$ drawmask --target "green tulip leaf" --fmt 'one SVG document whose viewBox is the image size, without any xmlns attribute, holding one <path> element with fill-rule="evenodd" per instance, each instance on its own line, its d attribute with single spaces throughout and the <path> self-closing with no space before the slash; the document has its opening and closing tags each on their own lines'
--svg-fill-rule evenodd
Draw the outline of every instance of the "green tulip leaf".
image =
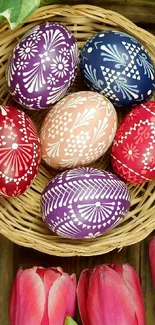
<svg viewBox="0 0 155 325">
<path fill-rule="evenodd" d="M 40 0 L 0 0 L 0 21 L 2 17 L 5 17 L 8 21 L 10 25 L 11 29 L 13 29 L 27 18 L 38 8 L 40 4 Z"/>
<path fill-rule="evenodd" d="M 77 325 L 77 323 L 70 317 L 66 317 L 65 322 L 65 324 L 63 325 Z"/>
</svg>

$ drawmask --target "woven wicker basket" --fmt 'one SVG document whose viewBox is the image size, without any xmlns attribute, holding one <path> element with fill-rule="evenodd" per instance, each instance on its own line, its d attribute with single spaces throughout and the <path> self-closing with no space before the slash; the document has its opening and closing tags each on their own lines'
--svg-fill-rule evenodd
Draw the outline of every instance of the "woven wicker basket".
<svg viewBox="0 0 155 325">
<path fill-rule="evenodd" d="M 9 239 L 18 244 L 32 248 L 50 254 L 61 256 L 88 255 L 96 255 L 108 252 L 116 248 L 120 248 L 140 241 L 155 229 L 155 181 L 142 185 L 135 186 L 131 184 L 129 187 L 132 198 L 132 205 L 130 210 L 125 219 L 115 228 L 104 235 L 95 239 L 83 240 L 71 240 L 59 237 L 46 228 L 40 216 L 40 196 L 44 188 L 48 182 L 56 173 L 46 167 L 42 164 L 37 177 L 31 188 L 18 198 L 14 199 L 8 199 L 0 198 L 0 232 Z M 73 33 L 78 42 L 79 49 L 83 46 L 87 39 L 98 31 L 109 29 L 114 29 L 124 31 L 136 37 L 147 49 L 155 63 L 155 37 L 148 32 L 138 27 L 124 17 L 114 12 L 102 9 L 98 7 L 86 5 L 68 6 L 50 6 L 42 7 L 23 24 L 18 29 L 11 31 L 6 23 L 1 25 L 0 36 L 0 103 L 17 105 L 8 93 L 5 80 L 5 73 L 7 61 L 10 54 L 16 44 L 23 35 L 31 28 L 37 24 L 46 21 L 59 21 L 68 27 Z M 109 169 L 109 152 L 106 155 L 98 160 L 93 166 L 103 169 Z M 47 112 L 33 112 L 29 111 L 28 113 L 33 119 L 38 127 Z M 86 88 L 79 74 L 71 91 L 75 91 L 82 90 Z"/>
</svg>

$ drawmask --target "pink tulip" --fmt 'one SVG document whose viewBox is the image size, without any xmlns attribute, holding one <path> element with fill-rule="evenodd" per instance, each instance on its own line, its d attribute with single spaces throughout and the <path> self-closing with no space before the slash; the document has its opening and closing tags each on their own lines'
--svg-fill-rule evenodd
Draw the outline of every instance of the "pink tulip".
<svg viewBox="0 0 155 325">
<path fill-rule="evenodd" d="M 152 279 L 154 287 L 155 289 L 155 237 L 152 237 L 149 243 L 149 258 L 151 270 L 152 275 Z"/>
<path fill-rule="evenodd" d="M 134 269 L 129 264 L 125 264 L 121 266 L 117 265 L 105 265 L 99 266 L 91 270 L 84 270 L 80 277 L 77 289 L 77 294 L 79 309 L 83 323 L 83 325 L 144 325 L 145 323 L 144 307 L 141 287 L 138 276 Z"/>
<path fill-rule="evenodd" d="M 75 312 L 76 298 L 76 277 L 74 274 L 70 276 L 66 273 L 65 274 L 61 268 L 52 268 L 32 267 L 34 268 L 23 270 L 19 269 L 14 283 L 11 297 L 9 311 L 10 321 L 10 325 L 64 325 L 65 319 L 68 315 L 69 316 L 73 317 Z"/>
</svg>

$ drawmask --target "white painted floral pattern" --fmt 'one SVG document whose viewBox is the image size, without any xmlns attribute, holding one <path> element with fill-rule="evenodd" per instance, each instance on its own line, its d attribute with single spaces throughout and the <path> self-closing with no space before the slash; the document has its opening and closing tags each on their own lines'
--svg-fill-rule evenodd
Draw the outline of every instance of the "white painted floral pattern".
<svg viewBox="0 0 155 325">
<path fill-rule="evenodd" d="M 0 122 L 0 189 L 4 195 L 9 196 L 17 196 L 23 193 L 31 183 L 35 176 L 38 170 L 40 157 L 40 141 L 38 137 L 37 131 L 33 123 L 30 119 L 24 112 L 17 110 L 13 107 L 5 107 L 0 106 L 0 114 L 2 118 Z"/>
<path fill-rule="evenodd" d="M 46 81 L 44 77 L 44 66 L 39 63 L 35 63 L 33 66 L 33 69 L 32 69 L 28 71 L 23 73 L 24 79 L 23 79 L 25 83 L 25 88 L 27 89 L 28 93 L 38 92 L 41 87 L 42 89 L 45 84 L 46 86 Z"/>
<path fill-rule="evenodd" d="M 57 76 L 59 77 L 57 78 L 62 78 L 67 75 L 68 69 L 69 71 L 69 67 L 68 60 L 66 58 L 62 57 L 61 53 L 58 57 L 57 55 L 56 58 L 52 60 L 51 67 L 52 73 L 53 73 Z"/>
<path fill-rule="evenodd" d="M 61 54 L 68 59 L 69 59 L 70 53 L 69 49 L 66 47 L 62 48 L 59 50 L 60 55 Z"/>
<path fill-rule="evenodd" d="M 112 45 L 111 44 L 107 44 L 107 46 L 103 45 L 101 45 L 100 49 L 104 52 L 101 52 L 101 56 L 103 56 L 103 61 L 106 61 L 115 62 L 115 69 L 120 68 L 120 66 L 126 66 L 128 58 L 128 55 L 125 53 L 120 54 L 119 50 L 118 49 L 116 44 Z"/>
<path fill-rule="evenodd" d="M 85 64 L 85 75 L 87 79 L 88 80 L 93 84 L 95 89 L 102 90 L 102 89 L 104 82 L 103 80 L 97 78 L 97 73 L 95 68 L 94 70 L 90 64 L 88 67 L 88 64 Z"/>
<path fill-rule="evenodd" d="M 79 157 L 71 157 L 73 158 L 69 158 L 65 159 L 66 158 L 61 159 L 60 165 L 60 169 L 64 170 L 63 169 L 73 168 L 77 167 L 79 159 Z M 57 163 L 55 167 L 56 169 L 57 167 Z"/>
<path fill-rule="evenodd" d="M 67 144 L 67 146 L 64 150 L 65 156 L 72 156 L 76 154 L 80 157 L 83 156 L 83 151 L 87 148 L 90 137 L 89 132 L 85 132 L 81 130 L 77 136 L 76 136 L 72 133 L 70 136 L 70 138 L 66 140 Z"/>
<path fill-rule="evenodd" d="M 100 120 L 99 119 L 98 123 L 97 127 L 94 128 L 94 132 L 92 140 L 92 144 L 93 144 L 100 138 L 105 136 L 106 130 L 108 127 L 108 118 L 107 116 L 102 120 L 104 121 Z"/>
<path fill-rule="evenodd" d="M 28 169 L 28 167 L 27 162 L 31 159 L 31 155 L 29 154 L 31 146 L 30 144 L 18 144 L 16 143 L 17 142 L 13 143 L 11 149 L 10 147 L 6 147 L 0 148 L 0 166 L 2 163 L 5 168 L 3 173 L 8 174 L 9 171 L 12 171 L 14 173 L 15 177 L 18 177 L 19 176 L 18 172 L 20 169 L 20 168 L 29 170 Z"/>
<path fill-rule="evenodd" d="M 43 158 L 48 164 L 54 168 L 56 165 L 58 169 L 71 168 L 78 166 L 83 166 L 96 160 L 102 156 L 112 143 L 117 127 L 117 117 L 115 109 L 111 103 L 101 95 L 94 92 L 83 91 L 68 95 L 55 105 L 47 115 L 41 130 L 41 138 Z"/>
<path fill-rule="evenodd" d="M 70 131 L 71 132 L 73 132 L 73 130 L 81 126 L 89 125 L 89 121 L 93 118 L 95 118 L 95 114 L 96 110 L 95 108 L 89 108 L 91 109 L 86 109 L 82 112 L 78 112 L 77 115 L 76 119 L 73 126 L 72 127 Z"/>
<path fill-rule="evenodd" d="M 41 41 L 41 31 L 38 31 L 38 27 L 35 31 L 32 31 L 34 32 L 30 34 L 28 38 L 28 40 L 32 41 L 36 43 L 39 43 L 37 42 Z"/>
<path fill-rule="evenodd" d="M 58 79 L 54 76 L 53 75 L 51 72 L 47 78 L 47 83 L 51 84 L 49 85 L 54 85 L 55 86 L 58 81 Z"/>
<path fill-rule="evenodd" d="M 52 29 L 48 30 L 47 29 L 43 35 L 45 42 L 44 46 L 45 50 L 50 52 L 54 52 L 56 47 L 62 45 L 66 44 L 65 43 L 65 38 L 62 32 L 57 28 L 54 32 Z"/>
<path fill-rule="evenodd" d="M 155 79 L 155 74 L 153 66 L 149 61 L 148 63 L 147 56 L 145 53 L 140 54 L 142 55 L 138 54 L 137 61 L 138 65 L 143 67 L 144 69 L 144 74 L 147 75 L 148 75 L 149 79 L 150 77 L 152 81 L 153 80 Z"/>
<path fill-rule="evenodd" d="M 65 237 L 74 238 L 89 238 L 98 236 L 115 225 L 118 221 L 124 217 L 128 210 L 130 205 L 130 194 L 125 183 L 110 173 L 90 168 L 79 168 L 72 171 L 66 171 L 62 173 L 50 182 L 48 186 L 44 191 L 41 201 L 42 216 L 45 223 L 55 232 Z"/>
<path fill-rule="evenodd" d="M 35 45 L 34 46 L 33 41 L 28 42 L 28 41 L 24 44 L 22 44 L 22 46 L 19 50 L 19 57 L 24 60 L 31 59 L 31 57 L 35 57 L 35 55 L 38 51 L 37 49 L 37 45 Z"/>
<path fill-rule="evenodd" d="M 135 105 L 138 101 L 139 103 L 150 98 L 155 89 L 155 69 L 147 51 L 138 41 L 131 36 L 118 31 L 104 31 L 95 35 L 87 41 L 80 54 L 81 70 L 82 73 L 86 82 L 90 88 L 96 90 L 104 95 L 115 105 L 119 107 L 130 106 Z"/>
<path fill-rule="evenodd" d="M 124 99 L 127 97 L 130 101 L 132 98 L 137 99 L 138 99 L 139 95 L 138 96 L 139 91 L 138 90 L 138 86 L 136 85 L 129 85 L 126 79 L 127 78 L 120 77 L 119 79 L 115 81 L 116 83 L 117 84 L 113 86 L 114 90 L 118 93 L 121 92 L 122 94 L 123 99 Z"/>
<path fill-rule="evenodd" d="M 154 151 L 155 137 L 155 109 L 154 102 L 151 101 L 144 104 L 139 105 L 132 110 L 132 112 L 127 115 L 117 131 L 117 135 L 113 143 L 112 150 L 112 162 L 115 172 L 119 173 L 124 180 L 128 182 L 137 184 L 144 183 L 150 180 L 154 179 L 155 172 L 155 161 L 153 157 L 155 157 Z"/>
<path fill-rule="evenodd" d="M 47 98 L 47 102 L 46 100 L 47 105 L 52 104 L 53 104 L 62 98 L 66 93 L 71 84 L 68 80 L 65 80 L 64 84 L 63 84 L 60 86 L 55 86 L 53 87 L 51 92 L 49 92 L 49 96 Z"/>
<path fill-rule="evenodd" d="M 102 202 L 96 201 L 95 205 L 94 202 L 91 204 L 80 204 L 77 206 L 80 214 L 84 219 L 89 221 L 90 222 L 99 223 L 103 222 L 113 213 L 115 206 L 114 202 L 100 203 Z"/>
<path fill-rule="evenodd" d="M 9 90 L 18 102 L 26 107 L 36 109 L 45 108 L 62 98 L 69 89 L 75 78 L 77 70 L 78 58 L 78 50 L 76 42 L 72 34 L 62 25 L 58 23 L 52 23 L 48 22 L 37 26 L 24 36 L 14 49 L 7 71 L 7 78 Z M 36 99 L 37 97 L 41 99 L 38 102 Z"/>
<path fill-rule="evenodd" d="M 23 70 L 27 67 L 28 63 L 29 62 L 23 61 L 25 60 L 18 59 L 16 63 L 16 66 L 19 71 L 22 70 Z"/>
<path fill-rule="evenodd" d="M 51 155 L 54 157 L 58 156 L 58 158 L 60 154 L 60 150 L 61 140 L 60 141 L 52 143 L 48 143 L 47 146 L 48 146 L 47 153 L 48 156 L 51 157 Z M 62 140 L 63 142 L 63 137 Z"/>
</svg>

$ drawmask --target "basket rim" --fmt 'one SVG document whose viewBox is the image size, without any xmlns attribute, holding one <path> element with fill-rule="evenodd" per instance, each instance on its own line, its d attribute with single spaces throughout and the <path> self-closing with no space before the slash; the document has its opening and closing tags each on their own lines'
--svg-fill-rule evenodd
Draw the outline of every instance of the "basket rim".
<svg viewBox="0 0 155 325">
<path fill-rule="evenodd" d="M 65 13 L 67 10 L 67 13 L 70 9 L 74 9 L 76 13 L 78 13 L 81 15 L 83 15 L 89 18 L 90 16 L 90 14 L 89 13 L 85 13 L 83 12 L 84 8 L 86 10 L 99 11 L 99 15 L 104 17 L 104 16 L 108 15 L 108 18 L 111 19 L 112 22 L 115 22 L 115 18 L 109 16 L 113 15 L 119 19 L 123 20 L 123 22 L 125 22 L 129 25 L 131 29 L 135 29 L 135 26 L 138 32 L 143 32 L 147 36 L 155 41 L 155 35 L 154 35 L 150 32 L 138 26 L 133 22 L 121 14 L 112 10 L 105 9 L 99 6 L 88 4 L 80 4 L 72 5 L 64 4 L 66 5 L 56 4 L 46 5 L 41 7 L 36 10 L 36 12 L 31 15 L 25 22 L 26 23 L 33 21 L 34 17 L 36 20 L 36 14 L 42 11 L 43 8 L 47 10 L 46 11 L 52 7 L 53 10 L 55 10 L 56 14 L 61 15 L 61 14 L 56 11 L 59 10 L 59 9 Z M 93 19 L 95 20 L 92 16 L 91 19 Z M 23 25 L 23 24 L 24 23 L 20 24 Z"/>
<path fill-rule="evenodd" d="M 54 247 L 51 251 L 47 253 L 47 249 L 40 246 L 39 244 L 39 240 L 29 241 L 29 244 L 26 237 L 25 239 L 26 235 L 24 237 L 24 232 L 23 232 L 19 230 L 14 230 L 14 234 L 13 236 L 11 231 L 10 234 L 7 232 L 0 226 L 0 234 L 2 235 L 9 240 L 13 242 L 13 243 L 24 247 L 33 249 L 39 252 L 44 253 L 50 255 L 62 257 L 84 256 L 86 257 L 93 256 L 97 256 L 108 253 L 116 249 L 116 250 L 121 251 L 124 246 L 125 245 L 119 245 L 111 247 L 105 249 L 104 246 L 104 241 L 103 243 L 103 247 L 98 250 L 94 250 L 93 254 L 88 252 L 83 252 L 81 253 L 78 248 L 76 250 L 76 245 L 74 250 L 72 249 L 66 254 L 62 248 L 62 251 L 57 251 Z M 130 246 L 138 243 L 150 235 L 153 230 L 147 230 L 144 235 L 142 234 L 141 236 L 133 238 L 132 242 L 129 241 L 125 246 Z M 22 243 L 22 245 L 20 240 L 18 240 L 16 234 L 18 235 L 21 234 L 25 240 L 26 241 Z M 73 246 L 73 241 L 71 238 L 72 244 Z M 86 243 L 86 240 L 83 241 Z M 97 238 L 93 239 L 96 240 L 96 239 Z"/>
</svg>

